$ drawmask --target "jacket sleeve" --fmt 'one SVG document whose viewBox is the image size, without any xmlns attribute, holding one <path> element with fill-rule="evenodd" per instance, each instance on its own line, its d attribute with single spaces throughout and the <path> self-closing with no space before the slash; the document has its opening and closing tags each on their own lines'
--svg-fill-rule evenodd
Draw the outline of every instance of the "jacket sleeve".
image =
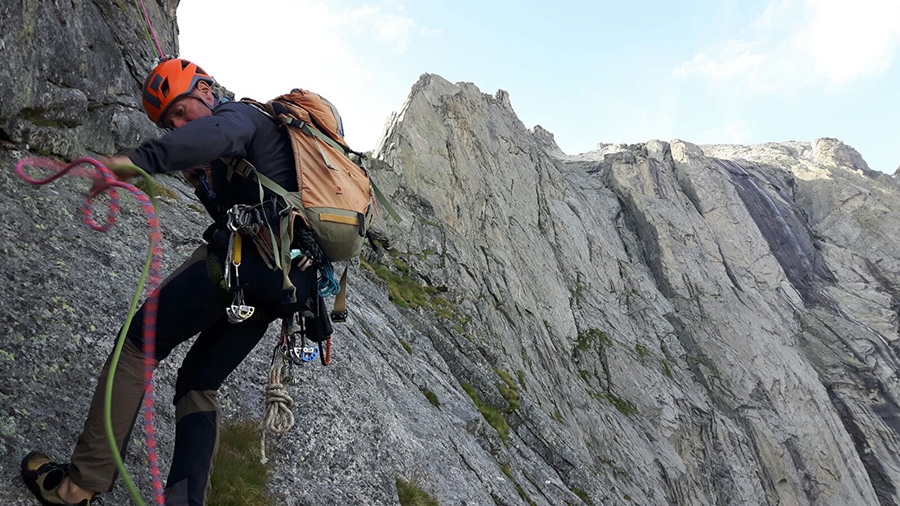
<svg viewBox="0 0 900 506">
<path fill-rule="evenodd" d="M 248 146 L 257 130 L 256 122 L 258 114 L 253 114 L 252 107 L 244 104 L 226 103 L 216 108 L 212 115 L 194 120 L 179 128 L 171 131 L 159 138 L 146 141 L 128 155 L 134 164 L 150 173 L 162 173 L 183 170 L 207 163 L 220 157 L 244 157 Z"/>
</svg>

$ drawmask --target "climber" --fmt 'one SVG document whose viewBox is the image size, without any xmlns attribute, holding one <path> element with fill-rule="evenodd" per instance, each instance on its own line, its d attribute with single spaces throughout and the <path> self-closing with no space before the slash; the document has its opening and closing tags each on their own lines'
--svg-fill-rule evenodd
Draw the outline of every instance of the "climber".
<svg viewBox="0 0 900 506">
<path fill-rule="evenodd" d="M 204 234 L 205 243 L 160 285 L 156 334 L 156 362 L 163 360 L 180 344 L 199 334 L 178 369 L 174 400 L 176 419 L 175 449 L 164 493 L 168 505 L 202 506 L 206 504 L 221 418 L 216 390 L 262 338 L 271 321 L 318 305 L 315 269 L 291 269 L 290 280 L 296 288 L 296 302 L 291 302 L 283 290 L 283 274 L 267 265 L 263 249 L 246 240 L 241 249 L 239 235 L 229 226 L 277 227 L 281 202 L 267 191 L 261 203 L 259 183 L 244 177 L 230 178 L 222 157 L 241 157 L 288 191 L 297 191 L 293 152 L 286 132 L 260 110 L 246 103 L 222 101 L 213 91 L 213 78 L 191 61 L 176 58 L 163 61 L 149 73 L 142 86 L 142 102 L 147 115 L 155 124 L 171 130 L 160 138 L 146 141 L 127 155 L 102 160 L 109 167 L 134 164 L 152 174 L 191 169 L 208 163 L 208 170 L 187 173 L 198 188 L 213 189 L 215 200 L 205 202 L 215 221 Z M 95 495 L 111 489 L 116 475 L 115 463 L 104 430 L 104 389 L 112 355 L 101 373 L 87 418 L 68 464 L 57 464 L 41 452 L 31 452 L 22 460 L 22 477 L 42 504 L 96 505 Z M 113 432 L 124 457 L 126 443 L 141 405 L 144 385 L 142 325 L 131 326 L 114 378 L 112 409 Z M 116 170 L 118 178 L 126 181 L 135 175 L 133 170 Z M 141 307 L 133 321 L 142 323 L 145 306 Z"/>
</svg>

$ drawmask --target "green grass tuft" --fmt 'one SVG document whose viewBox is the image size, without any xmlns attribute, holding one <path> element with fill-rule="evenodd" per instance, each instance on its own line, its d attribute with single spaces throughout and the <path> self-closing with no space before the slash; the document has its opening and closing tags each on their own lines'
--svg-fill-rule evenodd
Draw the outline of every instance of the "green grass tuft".
<svg viewBox="0 0 900 506">
<path fill-rule="evenodd" d="M 439 293 L 435 287 L 423 286 L 407 275 L 401 275 L 382 265 L 370 263 L 360 256 L 361 266 L 372 272 L 387 283 L 389 299 L 397 306 L 412 309 L 420 307 L 430 307 L 431 297 Z"/>
<path fill-rule="evenodd" d="M 508 403 L 505 413 L 509 414 L 511 413 L 520 407 L 520 395 L 518 391 L 516 382 L 511 374 L 499 368 L 494 368 L 497 375 L 503 380 L 504 384 L 496 385 L 501 394 Z"/>
<path fill-rule="evenodd" d="M 594 504 L 591 500 L 586 491 L 576 487 L 571 487 L 570 490 L 577 496 L 586 504 L 589 506 L 594 506 Z"/>
<path fill-rule="evenodd" d="M 648 352 L 647 348 L 644 346 L 640 344 L 636 344 L 635 347 L 635 351 L 643 363 L 643 360 L 646 356 Z"/>
<path fill-rule="evenodd" d="M 535 502 L 532 500 L 530 498 L 524 490 L 519 484 L 516 484 L 515 487 L 518 494 L 522 500 L 526 502 L 530 506 L 537 506 Z"/>
<path fill-rule="evenodd" d="M 427 389 L 423 389 L 422 392 L 432 405 L 439 408 L 440 404 L 438 397 L 435 393 Z"/>
<path fill-rule="evenodd" d="M 637 408 L 630 402 L 627 400 L 610 393 L 605 395 L 606 399 L 610 401 L 622 414 L 626 415 L 630 415 L 634 414 L 638 412 Z"/>
<path fill-rule="evenodd" d="M 395 483 L 399 499 L 400 506 L 440 506 L 437 500 L 432 496 L 419 488 L 417 484 L 407 481 L 401 478 L 397 478 Z"/>
<path fill-rule="evenodd" d="M 573 351 L 573 356 L 579 352 L 586 352 L 596 343 L 601 348 L 611 344 L 611 340 L 606 332 L 596 329 L 587 329 L 589 330 L 579 332 L 577 338 L 575 347 Z"/>
<path fill-rule="evenodd" d="M 400 253 L 389 248 L 388 252 L 391 257 L 391 266 L 387 266 L 369 262 L 364 256 L 360 256 L 360 265 L 382 279 L 387 285 L 389 299 L 398 307 L 413 309 L 421 307 L 432 311 L 438 316 L 455 322 L 459 325 L 459 329 L 469 321 L 468 317 L 464 316 L 453 302 L 438 295 L 440 291 L 437 287 L 419 284 L 417 277 L 408 264 L 400 258 Z"/>
<path fill-rule="evenodd" d="M 211 491 L 208 503 L 211 506 L 271 506 L 273 502 L 266 490 L 268 471 L 265 465 L 260 463 L 260 439 L 256 425 L 249 422 L 224 424 L 221 430 L 217 457 L 211 482 Z"/>
</svg>

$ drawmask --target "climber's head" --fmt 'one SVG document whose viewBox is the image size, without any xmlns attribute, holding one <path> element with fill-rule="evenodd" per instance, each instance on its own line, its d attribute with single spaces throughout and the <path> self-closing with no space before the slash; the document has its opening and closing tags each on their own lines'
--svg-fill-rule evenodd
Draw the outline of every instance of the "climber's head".
<svg viewBox="0 0 900 506">
<path fill-rule="evenodd" d="M 216 101 L 211 86 L 214 81 L 212 77 L 194 63 L 183 59 L 173 58 L 161 62 L 149 73 L 142 86 L 142 98 L 143 106 L 149 118 L 160 127 L 177 128 L 194 119 L 210 115 Z"/>
</svg>

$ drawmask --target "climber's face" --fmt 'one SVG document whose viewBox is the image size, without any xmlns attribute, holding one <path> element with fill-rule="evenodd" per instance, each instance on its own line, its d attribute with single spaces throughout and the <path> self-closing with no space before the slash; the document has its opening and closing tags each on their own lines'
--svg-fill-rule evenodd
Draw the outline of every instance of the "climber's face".
<svg viewBox="0 0 900 506">
<path fill-rule="evenodd" d="M 211 87 L 205 82 L 200 81 L 197 85 L 189 94 L 183 96 L 171 104 L 167 109 L 162 119 L 162 123 L 170 128 L 177 129 L 195 119 L 211 115 L 214 102 L 214 98 L 212 94 Z"/>
</svg>

